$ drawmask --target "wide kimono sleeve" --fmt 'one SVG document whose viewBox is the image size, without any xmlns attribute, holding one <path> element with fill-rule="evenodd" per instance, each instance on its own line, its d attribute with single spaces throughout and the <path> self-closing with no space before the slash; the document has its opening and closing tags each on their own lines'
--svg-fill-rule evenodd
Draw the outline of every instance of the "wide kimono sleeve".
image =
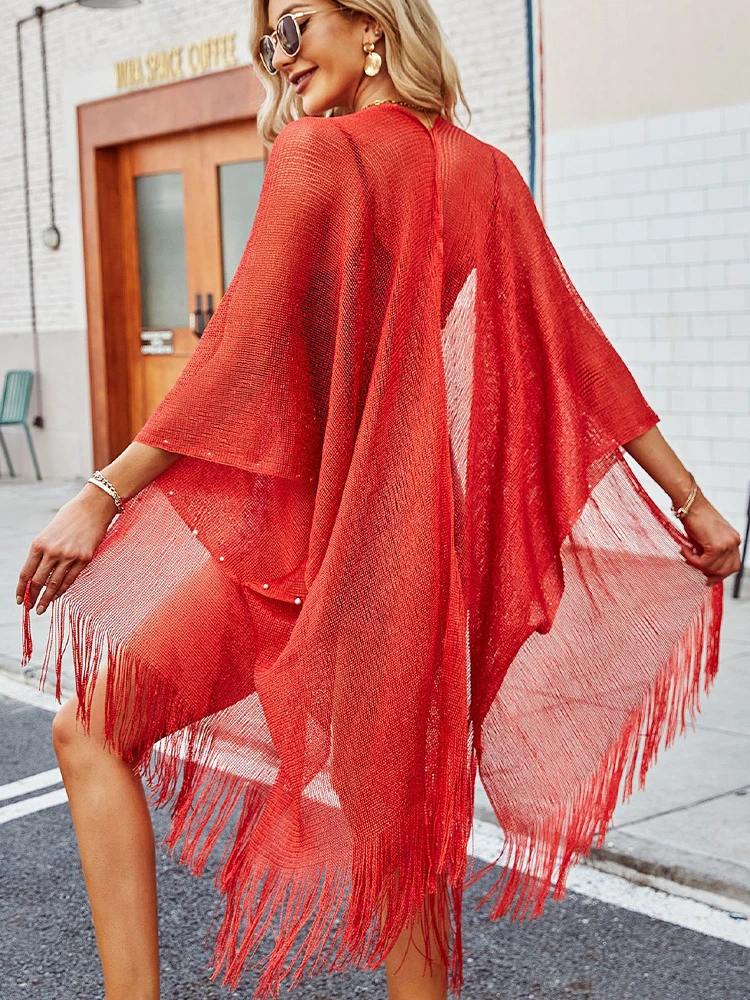
<svg viewBox="0 0 750 1000">
<path fill-rule="evenodd" d="M 332 344 L 339 308 L 338 275 L 341 255 L 340 208 L 347 195 L 338 180 L 349 168 L 349 146 L 342 132 L 323 119 L 308 117 L 289 122 L 280 132 L 270 152 L 253 227 L 237 272 L 182 373 L 134 439 L 147 445 L 247 470 L 290 477 L 309 476 L 317 468 L 327 410 Z M 340 211 L 331 211 L 335 200 Z"/>
<path fill-rule="evenodd" d="M 529 188 L 512 159 L 496 149 L 492 213 L 479 281 L 477 357 L 472 421 L 484 431 L 474 435 L 472 449 L 473 478 L 470 483 L 470 533 L 478 572 L 473 580 L 476 630 L 488 627 L 482 623 L 502 621 L 502 642 L 491 646 L 486 635 L 478 658 L 491 657 L 494 666 L 479 669 L 475 702 L 481 719 L 518 650 L 533 632 L 550 631 L 564 586 L 561 548 L 590 502 L 593 491 L 615 465 L 627 467 L 621 446 L 651 428 L 660 419 L 639 388 L 631 372 L 575 289 L 545 228 Z M 617 521 L 633 498 L 633 483 L 620 484 L 621 477 L 609 476 L 607 481 L 622 494 L 608 501 L 608 516 Z M 592 544 L 614 546 L 623 526 L 611 524 Z M 508 594 L 513 593 L 512 615 L 507 608 Z M 640 514 L 644 498 L 634 501 Z"/>
<path fill-rule="evenodd" d="M 704 575 L 681 559 L 679 547 L 685 536 L 654 503 L 626 461 L 620 446 L 645 432 L 659 420 L 625 364 L 575 290 L 544 227 L 526 182 L 506 155 L 498 153 L 488 263 L 480 278 L 481 324 L 473 416 L 476 427 L 471 454 L 469 508 L 472 565 L 469 609 L 473 711 L 481 783 L 505 836 L 498 881 L 485 898 L 493 898 L 492 916 L 540 916 L 552 885 L 555 899 L 564 897 L 567 874 L 576 861 L 603 842 L 617 803 L 630 797 L 636 779 L 641 787 L 662 743 L 668 747 L 697 709 L 701 689 L 708 690 L 717 670 L 723 590 L 706 587 Z"/>
<path fill-rule="evenodd" d="M 630 371 L 575 288 L 545 228 L 530 190 L 515 164 L 506 154 L 499 151 L 497 160 L 499 218 L 507 234 L 518 307 L 544 340 L 544 353 L 567 374 L 578 396 L 577 407 L 589 422 L 589 430 L 600 435 L 600 445 L 603 451 L 613 444 L 623 444 L 643 433 L 660 420 L 643 395 Z"/>
</svg>

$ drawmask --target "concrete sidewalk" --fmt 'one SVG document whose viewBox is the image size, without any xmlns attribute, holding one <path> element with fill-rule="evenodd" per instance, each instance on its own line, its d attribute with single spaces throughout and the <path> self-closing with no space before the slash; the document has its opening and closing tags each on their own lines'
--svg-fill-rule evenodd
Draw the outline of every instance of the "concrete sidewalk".
<svg viewBox="0 0 750 1000">
<path fill-rule="evenodd" d="M 726 581 L 719 674 L 696 724 L 696 730 L 678 738 L 669 750 L 662 750 L 647 779 L 647 789 L 635 791 L 628 803 L 619 804 L 604 848 L 593 851 L 587 862 L 657 887 L 677 886 L 686 894 L 750 915 L 750 578 L 746 579 L 742 598 L 731 599 L 733 577 Z M 0 668 L 21 677 L 21 614 L 14 597 L 16 581 L 33 536 L 54 516 L 59 507 L 79 491 L 84 481 L 0 479 L 0 549 L 3 555 L 0 571 Z M 43 616 L 33 616 L 34 656 L 22 676 L 36 687 L 50 619 L 49 609 Z M 480 786 L 477 790 L 476 814 L 479 819 L 496 820 Z M 69 649 L 63 659 L 63 687 L 72 691 L 72 663 Z M 54 691 L 54 679 L 49 677 L 46 689 Z"/>
</svg>

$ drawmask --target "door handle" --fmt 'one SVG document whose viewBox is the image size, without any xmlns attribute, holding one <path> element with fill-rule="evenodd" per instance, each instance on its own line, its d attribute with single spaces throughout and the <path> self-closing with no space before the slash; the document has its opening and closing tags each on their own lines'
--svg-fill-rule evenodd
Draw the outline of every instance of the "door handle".
<svg viewBox="0 0 750 1000">
<path fill-rule="evenodd" d="M 206 297 L 207 301 L 207 307 L 205 311 L 203 309 L 203 297 L 201 293 L 196 293 L 196 301 L 195 310 L 190 313 L 189 324 L 191 331 L 195 333 L 198 338 L 202 336 L 210 320 L 214 313 L 214 299 L 213 294 L 208 293 Z"/>
<path fill-rule="evenodd" d="M 205 315 L 203 311 L 202 300 L 202 295 L 197 292 L 195 310 L 190 314 L 189 321 L 190 329 L 199 339 L 204 331 L 206 323 Z"/>
</svg>

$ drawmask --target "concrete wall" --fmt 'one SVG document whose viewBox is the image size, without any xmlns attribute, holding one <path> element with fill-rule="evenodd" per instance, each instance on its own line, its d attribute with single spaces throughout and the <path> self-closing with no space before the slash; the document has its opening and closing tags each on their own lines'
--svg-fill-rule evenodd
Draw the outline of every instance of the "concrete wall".
<svg viewBox="0 0 750 1000">
<path fill-rule="evenodd" d="M 750 102 L 750 76 L 747 51 L 750 34 L 750 4 L 745 0 L 723 0 L 718 4 L 701 0 L 563 0 L 542 0 L 546 118 L 549 133 L 593 124 L 666 115 Z"/>
</svg>

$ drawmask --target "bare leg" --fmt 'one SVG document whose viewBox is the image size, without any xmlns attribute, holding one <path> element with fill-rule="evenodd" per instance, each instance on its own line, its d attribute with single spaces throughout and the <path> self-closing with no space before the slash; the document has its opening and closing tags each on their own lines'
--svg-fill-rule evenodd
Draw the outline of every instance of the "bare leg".
<svg viewBox="0 0 750 1000">
<path fill-rule="evenodd" d="M 389 1000 L 447 1000 L 447 968 L 441 960 L 434 928 L 432 932 L 430 953 L 432 960 L 425 969 L 425 927 L 421 918 L 414 922 L 411 945 L 409 944 L 410 930 L 408 926 L 402 930 L 394 946 L 385 959 L 386 977 Z"/>
<path fill-rule="evenodd" d="M 125 762 L 103 746 L 103 713 L 105 674 L 101 671 L 93 698 L 91 735 L 87 736 L 75 721 L 77 700 L 72 698 L 58 711 L 53 724 L 53 741 L 70 804 L 104 977 L 106 1000 L 159 1000 L 160 993 L 154 834 L 142 781 Z"/>
</svg>

